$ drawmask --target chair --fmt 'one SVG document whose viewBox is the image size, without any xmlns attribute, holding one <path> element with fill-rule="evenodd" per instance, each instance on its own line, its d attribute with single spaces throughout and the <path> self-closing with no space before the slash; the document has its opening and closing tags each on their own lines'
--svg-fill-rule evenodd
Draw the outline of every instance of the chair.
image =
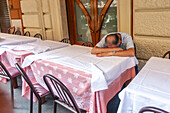
<svg viewBox="0 0 170 113">
<path fill-rule="evenodd" d="M 68 38 L 64 38 L 59 42 L 67 43 L 71 44 L 71 42 Z"/>
<path fill-rule="evenodd" d="M 136 57 L 136 47 L 135 43 L 134 43 L 135 55 Z"/>
<path fill-rule="evenodd" d="M 138 74 L 139 70 L 138 69 L 138 65 L 136 65 L 135 68 L 136 76 Z M 135 55 L 136 57 L 136 46 L 134 42 Z"/>
<path fill-rule="evenodd" d="M 16 68 L 14 67 L 8 67 L 8 70 L 0 60 L 0 77 L 3 78 L 8 79 L 10 81 L 10 85 L 11 93 L 12 106 L 14 106 L 14 93 L 13 88 L 16 88 L 18 86 L 17 83 L 17 77 L 21 75 L 20 74 Z"/>
<path fill-rule="evenodd" d="M 143 113 L 149 111 L 149 112 L 158 113 L 170 113 L 166 111 L 159 108 L 153 107 L 147 106 L 149 107 L 143 107 L 139 112 L 139 113 Z"/>
<path fill-rule="evenodd" d="M 10 34 L 14 34 L 15 32 L 15 26 L 8 28 L 7 33 Z"/>
<path fill-rule="evenodd" d="M 27 83 L 31 89 L 30 96 L 30 113 L 34 112 L 33 111 L 33 93 L 35 95 L 38 100 L 38 113 L 42 113 L 41 112 L 42 99 L 44 99 L 44 98 L 48 93 L 49 95 L 49 91 L 48 91 L 41 86 L 41 85 L 37 83 L 38 84 L 32 84 L 32 83 L 29 78 L 25 72 L 20 66 L 17 62 L 15 65 L 18 70 L 21 74 L 21 75 Z"/>
<path fill-rule="evenodd" d="M 39 38 L 42 40 L 43 39 L 41 34 L 38 33 L 34 35 L 34 37 Z"/>
<path fill-rule="evenodd" d="M 94 43 L 89 42 L 85 42 L 81 44 L 83 45 L 82 46 L 94 47 L 93 44 Z"/>
<path fill-rule="evenodd" d="M 19 35 L 21 35 L 21 31 L 17 30 L 14 34 Z"/>
<path fill-rule="evenodd" d="M 77 104 L 72 95 L 65 85 L 63 83 L 53 76 L 49 74 L 45 75 L 44 74 L 43 78 L 53 98 L 54 102 L 54 113 L 56 113 L 56 108 L 57 106 L 55 105 L 59 104 L 71 111 L 74 112 L 81 113 L 81 112 Z"/>
<path fill-rule="evenodd" d="M 24 34 L 24 36 L 30 36 L 30 32 L 28 31 L 27 30 Z"/>
<path fill-rule="evenodd" d="M 169 60 L 170 58 L 170 51 L 169 51 L 165 53 L 162 58 L 165 58 L 168 54 L 169 56 Z"/>
</svg>

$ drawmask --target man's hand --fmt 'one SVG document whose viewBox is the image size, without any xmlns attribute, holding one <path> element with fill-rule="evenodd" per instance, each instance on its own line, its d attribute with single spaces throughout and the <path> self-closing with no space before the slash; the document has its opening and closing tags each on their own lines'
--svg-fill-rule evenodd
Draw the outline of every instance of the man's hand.
<svg viewBox="0 0 170 113">
<path fill-rule="evenodd" d="M 96 54 L 97 55 L 98 54 L 110 52 L 117 51 L 123 51 L 123 49 L 119 48 L 100 48 L 95 46 L 91 51 L 91 54 Z"/>
<path fill-rule="evenodd" d="M 128 50 L 116 51 L 114 55 L 113 51 L 100 53 L 97 53 L 96 56 L 99 57 L 113 56 L 118 56 L 127 57 L 131 57 L 135 56 L 135 52 L 134 48 L 129 48 Z"/>
<path fill-rule="evenodd" d="M 113 56 L 113 52 L 105 52 L 103 53 L 99 53 L 95 55 L 98 57 L 102 57 L 109 56 Z"/>
</svg>

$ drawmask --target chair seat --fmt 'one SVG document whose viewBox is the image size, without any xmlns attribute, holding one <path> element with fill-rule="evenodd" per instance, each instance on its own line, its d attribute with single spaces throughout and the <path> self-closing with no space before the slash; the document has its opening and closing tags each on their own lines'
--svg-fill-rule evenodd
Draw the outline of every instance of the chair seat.
<svg viewBox="0 0 170 113">
<path fill-rule="evenodd" d="M 21 73 L 17 70 L 18 69 L 14 67 L 10 67 L 9 69 L 8 67 L 8 70 L 11 76 L 14 77 L 20 74 Z"/>
<path fill-rule="evenodd" d="M 42 87 L 40 84 L 36 83 L 37 84 L 33 84 L 33 85 L 35 89 L 39 95 L 39 96 L 43 96 L 49 93 L 49 91 Z"/>
</svg>

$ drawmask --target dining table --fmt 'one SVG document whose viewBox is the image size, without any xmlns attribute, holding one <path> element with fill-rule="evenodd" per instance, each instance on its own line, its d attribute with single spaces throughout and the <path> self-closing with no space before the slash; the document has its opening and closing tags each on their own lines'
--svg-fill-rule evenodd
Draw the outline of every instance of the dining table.
<svg viewBox="0 0 170 113">
<path fill-rule="evenodd" d="M 34 42 L 24 44 L 8 45 L 4 45 L 0 46 L 0 48 L 4 50 L 4 52 L 0 54 L 1 56 L 1 57 L 5 63 L 5 64 L 9 63 L 10 65 L 14 67 L 15 65 L 15 63 L 19 63 L 21 65 L 24 60 L 26 56 L 33 54 L 38 54 L 53 50 L 58 49 L 69 46 L 71 45 L 67 43 L 57 42 L 59 41 L 43 40 L 39 40 Z"/>
<path fill-rule="evenodd" d="M 43 80 L 43 75 L 50 74 L 54 76 L 64 83 L 71 92 L 77 103 L 80 108 L 85 110 L 90 113 L 106 113 L 107 111 L 106 107 L 109 100 L 115 96 L 117 92 L 119 92 L 126 81 L 135 77 L 135 70 L 134 66 L 138 63 L 136 57 L 120 57 L 116 56 L 106 57 L 97 57 L 91 54 L 91 47 L 88 47 L 76 45 L 73 45 L 43 53 L 35 55 L 30 55 L 25 58 L 22 64 L 23 68 L 31 67 L 32 72 L 28 75 L 33 83 L 38 83 L 42 86 L 47 89 L 47 88 Z M 29 87 L 25 85 L 23 88 L 23 96 L 29 99 L 29 91 L 30 91 Z M 36 99 L 34 97 L 34 102 Z"/>
<path fill-rule="evenodd" d="M 2 61 L 2 62 L 6 67 L 6 68 L 10 67 L 9 63 L 5 54 L 7 53 L 5 53 L 8 49 L 9 51 L 9 48 L 5 48 L 1 46 L 13 45 L 17 45 L 30 43 L 38 41 L 40 41 L 40 39 L 32 37 L 24 36 L 17 35 L 4 33 L 0 33 L 0 61 Z M 6 79 L 0 78 L 0 81 L 6 83 Z"/>
<path fill-rule="evenodd" d="M 147 62 L 146 64 L 133 80 L 131 82 L 128 86 L 119 93 L 120 102 L 118 110 L 118 113 L 137 113 L 139 112 L 141 108 L 149 106 L 156 107 L 164 110 L 170 112 L 170 92 L 169 88 L 170 84 L 170 59 L 155 57 L 151 57 Z"/>
<path fill-rule="evenodd" d="M 30 79 L 33 84 L 38 83 L 42 86 L 47 89 L 47 88 L 43 80 L 43 75 L 47 74 L 51 74 L 57 78 L 61 81 L 66 85 L 73 95 L 80 108 L 85 110 L 90 113 L 106 113 L 107 111 L 106 107 L 108 102 L 116 95 L 116 93 L 120 91 L 123 85 L 126 81 L 135 77 L 135 70 L 134 66 L 139 63 L 135 57 L 120 57 L 116 56 L 106 57 L 96 57 L 96 55 L 92 55 L 91 52 L 92 47 L 88 47 L 77 45 L 72 45 L 55 41 L 41 40 L 37 38 L 0 33 L 0 60 L 7 66 L 14 66 L 15 63 L 19 63 L 24 69 L 28 75 Z M 22 83 L 22 96 L 29 99 L 30 89 L 24 80 Z M 37 100 L 34 96 L 34 102 Z"/>
<path fill-rule="evenodd" d="M 30 55 L 37 54 L 49 51 L 56 49 L 59 49 L 68 46 L 70 46 L 71 45 L 67 43 L 57 42 L 59 41 L 44 40 L 40 40 L 36 38 L 31 37 L 27 38 L 24 37 L 26 36 L 19 36 L 19 39 L 18 39 L 17 38 L 18 36 L 2 33 L 0 33 L 0 37 L 4 37 L 4 39 L 13 38 L 13 40 L 8 42 L 7 40 L 5 45 L 0 42 L 0 61 L 7 67 L 5 68 L 11 67 L 15 67 L 15 63 L 19 63 L 21 66 L 26 56 Z M 6 83 L 7 83 L 6 79 L 2 78 L 0 78 L 0 81 Z M 20 42 L 17 43 L 18 40 L 20 40 L 21 42 L 20 37 L 21 39 L 22 37 L 22 43 Z M 12 43 L 13 42 L 14 42 L 16 43 Z M 25 39 L 27 40 L 24 40 Z M 28 72 L 28 69 L 27 70 Z"/>
</svg>

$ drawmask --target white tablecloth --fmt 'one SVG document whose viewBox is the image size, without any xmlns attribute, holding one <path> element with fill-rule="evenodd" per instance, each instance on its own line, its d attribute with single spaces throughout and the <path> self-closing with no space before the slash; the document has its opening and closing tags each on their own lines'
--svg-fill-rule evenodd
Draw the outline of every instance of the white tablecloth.
<svg viewBox="0 0 170 113">
<path fill-rule="evenodd" d="M 41 40 L 39 38 L 35 38 L 26 36 L 14 35 L 10 34 L 0 33 L 0 46 L 5 45 L 12 45 L 23 44 L 38 41 L 36 40 Z"/>
<path fill-rule="evenodd" d="M 33 61 L 40 59 L 46 60 L 60 64 L 77 69 L 89 73 L 93 74 L 92 75 L 91 87 L 92 91 L 97 91 L 107 89 L 109 84 L 111 83 L 117 78 L 125 71 L 135 66 L 138 62 L 135 57 L 119 57 L 115 56 L 109 57 L 96 57 L 96 56 L 91 54 L 91 49 L 93 48 L 87 47 L 74 45 L 72 46 L 71 46 L 48 52 L 36 55 L 31 55 L 25 58 L 25 59 L 22 66 L 25 67 L 29 66 Z"/>
<path fill-rule="evenodd" d="M 55 41 L 45 40 L 44 41 L 40 40 L 41 41 L 38 41 L 30 43 L 23 44 L 17 45 L 2 45 L 1 48 L 3 48 L 15 50 L 24 50 L 29 51 L 35 54 L 37 54 L 48 51 L 61 48 L 68 46 L 70 46 L 70 44 L 66 43 L 59 42 Z"/>
<path fill-rule="evenodd" d="M 149 60 L 143 68 L 139 73 L 132 81 L 119 95 L 121 101 L 119 106 L 118 113 L 138 113 L 141 108 L 147 106 L 152 106 L 164 109 L 165 110 L 170 112 L 170 88 L 169 90 L 170 82 L 170 60 L 168 59 L 159 58 L 155 57 L 153 57 L 149 59 Z"/>
</svg>

